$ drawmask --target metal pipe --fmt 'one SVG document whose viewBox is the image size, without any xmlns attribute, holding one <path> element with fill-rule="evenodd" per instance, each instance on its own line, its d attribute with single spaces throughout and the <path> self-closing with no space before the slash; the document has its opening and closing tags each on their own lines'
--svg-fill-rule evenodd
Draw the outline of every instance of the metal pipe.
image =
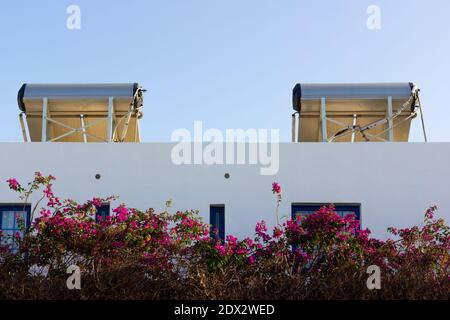
<svg viewBox="0 0 450 320">
<path fill-rule="evenodd" d="M 323 97 L 321 99 L 321 110 L 320 114 L 321 118 L 321 126 L 322 142 L 327 142 L 328 138 L 327 129 L 327 125 L 326 106 L 326 99 L 327 98 Z"/>
<path fill-rule="evenodd" d="M 108 142 L 112 142 L 113 130 L 113 113 L 114 103 L 114 99 L 113 97 L 109 97 L 108 100 L 108 115 L 107 134 L 107 140 Z"/>
<path fill-rule="evenodd" d="M 387 116 L 389 120 L 388 121 L 387 125 L 389 130 L 387 132 L 387 140 L 390 142 L 392 142 L 394 138 L 393 127 L 393 121 L 392 117 L 393 111 L 393 100 L 392 96 L 389 96 L 388 98 L 387 111 Z"/>
<path fill-rule="evenodd" d="M 42 125 L 41 142 L 47 142 L 47 127 L 48 109 L 48 99 L 47 97 L 43 97 L 43 101 L 42 118 Z"/>
<path fill-rule="evenodd" d="M 21 128 L 23 136 L 24 142 L 28 142 L 28 140 L 25 126 L 23 118 L 24 112 L 21 112 L 19 116 Z"/>
<path fill-rule="evenodd" d="M 85 127 L 84 116 L 82 113 L 80 116 L 82 132 L 83 138 L 83 142 L 86 143 L 87 143 L 86 129 Z"/>
<path fill-rule="evenodd" d="M 292 143 L 295 143 L 296 141 L 295 137 L 296 125 L 296 116 L 295 118 L 296 113 L 293 113 L 292 116 Z"/>
<path fill-rule="evenodd" d="M 357 123 L 357 116 L 355 113 L 353 116 L 353 123 L 352 121 L 353 128 L 355 128 Z M 354 143 L 355 141 L 356 133 L 353 129 L 352 131 L 351 142 Z"/>
<path fill-rule="evenodd" d="M 423 113 L 422 106 L 419 95 L 417 93 L 417 97 L 419 108 L 421 118 L 422 130 L 423 130 L 424 142 L 426 143 L 428 142 L 426 130 L 424 118 Z"/>
</svg>

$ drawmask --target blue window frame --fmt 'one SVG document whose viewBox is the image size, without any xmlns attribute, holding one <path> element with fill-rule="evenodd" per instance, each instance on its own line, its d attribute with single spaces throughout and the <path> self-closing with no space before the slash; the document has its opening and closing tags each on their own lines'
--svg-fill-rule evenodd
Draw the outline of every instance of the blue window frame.
<svg viewBox="0 0 450 320">
<path fill-rule="evenodd" d="M 106 220 L 106 218 L 110 216 L 110 204 L 108 203 L 106 204 L 102 204 L 102 206 L 98 208 L 97 209 L 96 216 L 96 220 L 97 222 Z"/>
<path fill-rule="evenodd" d="M 210 208 L 210 217 L 211 231 L 210 233 L 211 237 L 223 240 L 225 239 L 225 206 L 223 205 L 211 205 Z M 217 233 L 216 235 L 216 231 L 217 229 Z"/>
<path fill-rule="evenodd" d="M 25 228 L 28 229 L 30 225 L 31 209 L 31 205 L 10 205 L 0 204 L 0 230 L 2 230 L 3 235 L 0 241 L 2 245 L 7 244 L 11 246 L 11 250 L 15 253 L 18 249 L 17 244 L 14 240 L 14 234 L 19 233 L 23 237 L 25 231 L 20 229 L 19 219 L 23 220 L 25 224 Z"/>
<path fill-rule="evenodd" d="M 329 204 L 305 204 L 293 203 L 292 206 L 292 219 L 295 220 L 299 214 L 304 217 L 317 211 L 321 208 Z M 356 215 L 356 219 L 361 222 L 361 204 L 334 204 L 337 215 L 338 213 L 341 217 L 345 217 L 347 215 L 352 214 Z"/>
</svg>

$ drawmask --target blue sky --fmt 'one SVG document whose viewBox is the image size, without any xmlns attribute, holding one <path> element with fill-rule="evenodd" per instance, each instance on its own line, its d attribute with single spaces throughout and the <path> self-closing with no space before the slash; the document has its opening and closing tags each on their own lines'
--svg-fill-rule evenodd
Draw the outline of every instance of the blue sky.
<svg viewBox="0 0 450 320">
<path fill-rule="evenodd" d="M 450 141 L 450 105 L 447 95 L 450 91 L 450 24 L 448 20 L 450 5 L 448 0 L 417 1 L 405 0 L 317 0 L 313 1 L 291 0 L 200 0 L 56 1 L 2 1 L 0 5 L 0 93 L 2 116 L 0 120 L 0 141 L 21 141 L 16 94 L 22 83 L 119 82 L 139 82 L 147 89 L 142 126 L 143 141 L 169 141 L 172 131 L 178 128 L 193 129 L 194 120 L 203 120 L 205 128 L 280 128 L 282 141 L 289 141 L 292 109 L 291 95 L 294 84 L 300 82 L 380 82 L 413 81 L 420 85 L 429 141 Z M 81 30 L 67 30 L 66 25 L 66 9 L 71 3 L 81 7 Z M 377 31 L 366 29 L 367 7 L 373 3 L 381 8 L 382 28 Z M 411 141 L 423 141 L 418 118 L 412 126 Z"/>
</svg>

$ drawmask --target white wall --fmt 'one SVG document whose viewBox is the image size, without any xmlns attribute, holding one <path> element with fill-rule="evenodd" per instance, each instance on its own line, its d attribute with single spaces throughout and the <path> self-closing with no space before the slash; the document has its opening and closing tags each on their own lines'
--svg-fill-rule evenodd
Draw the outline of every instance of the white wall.
<svg viewBox="0 0 450 320">
<path fill-rule="evenodd" d="M 375 143 L 335 144 L 308 143 L 302 144 L 281 144 L 280 149 L 280 168 L 277 176 L 261 176 L 259 165 L 174 165 L 171 160 L 171 150 L 174 144 L 158 144 L 154 143 L 130 144 L 0 143 L 0 203 L 19 203 L 18 196 L 7 188 L 6 179 L 15 176 L 21 183 L 30 182 L 35 171 L 56 176 L 55 193 L 63 198 L 69 197 L 82 201 L 97 196 L 119 195 L 121 201 L 132 207 L 162 209 L 166 200 L 173 199 L 173 210 L 198 209 L 209 223 L 209 204 L 226 204 L 226 232 L 240 236 L 252 235 L 256 221 L 263 219 L 274 224 L 276 202 L 271 190 L 271 182 L 278 181 L 283 189 L 283 200 L 279 213 L 290 215 L 290 202 L 361 203 L 362 226 L 371 228 L 375 236 L 385 237 L 387 226 L 404 227 L 419 223 L 425 210 L 436 203 L 440 208 L 439 215 L 450 221 L 450 143 Z M 103 177 L 99 180 L 94 179 L 97 172 Z M 230 179 L 224 179 L 224 173 L 230 173 Z"/>
</svg>

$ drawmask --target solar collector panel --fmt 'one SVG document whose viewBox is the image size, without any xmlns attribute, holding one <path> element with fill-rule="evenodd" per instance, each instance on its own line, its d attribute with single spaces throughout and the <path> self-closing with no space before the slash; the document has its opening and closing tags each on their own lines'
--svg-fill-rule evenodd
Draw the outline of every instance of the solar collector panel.
<svg viewBox="0 0 450 320">
<path fill-rule="evenodd" d="M 123 133 L 123 142 L 139 142 L 139 127 L 137 123 L 142 115 L 139 109 L 143 104 L 143 91 L 138 83 L 124 83 L 120 84 L 24 84 L 18 92 L 18 103 L 20 110 L 25 113 L 31 141 L 42 141 L 43 131 L 47 131 L 47 141 L 72 142 L 94 142 L 109 141 L 108 125 L 110 113 L 108 100 L 112 99 L 112 124 L 115 136 L 119 141 Z M 45 108 L 48 115 L 47 130 L 42 129 L 46 122 L 42 120 Z M 127 127 L 126 123 L 128 115 L 131 115 Z M 83 131 L 87 134 L 88 138 L 84 140 Z M 44 107 L 44 98 L 47 103 Z M 80 130 L 81 125 L 84 129 Z"/>
<path fill-rule="evenodd" d="M 355 125 L 362 127 L 389 117 L 389 108 L 388 98 L 392 97 L 392 112 L 402 110 L 400 114 L 391 121 L 393 136 L 391 141 L 408 141 L 411 119 L 414 114 L 414 99 L 410 99 L 415 86 L 411 82 L 403 83 L 343 84 L 297 84 L 293 90 L 293 108 L 299 115 L 298 142 L 312 142 L 329 141 L 344 128 Z M 387 129 L 388 125 L 380 125 L 363 132 L 355 132 L 354 141 L 367 141 L 368 136 L 372 136 L 372 141 L 381 141 L 390 139 Z M 352 135 L 341 135 L 335 142 L 348 142 L 353 141 Z M 325 115 L 322 116 L 322 102 L 323 98 L 325 102 Z M 322 120 L 325 116 L 325 129 L 322 126 Z M 322 137 L 325 130 L 327 132 L 327 137 Z M 410 103 L 407 108 L 403 108 L 406 103 Z"/>
</svg>

